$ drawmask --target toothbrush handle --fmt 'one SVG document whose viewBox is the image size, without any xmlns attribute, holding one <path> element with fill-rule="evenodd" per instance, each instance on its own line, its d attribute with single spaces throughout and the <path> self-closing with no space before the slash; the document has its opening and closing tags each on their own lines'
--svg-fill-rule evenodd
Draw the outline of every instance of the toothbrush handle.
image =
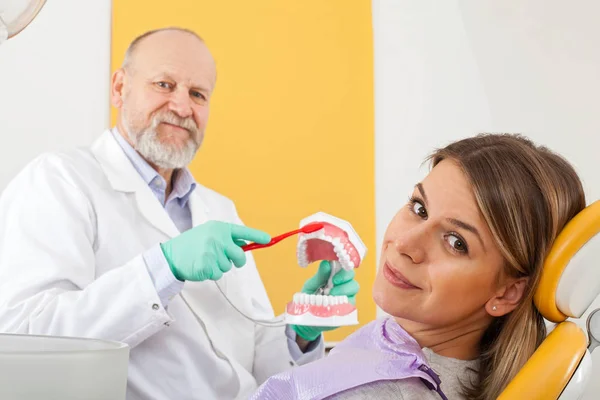
<svg viewBox="0 0 600 400">
<path fill-rule="evenodd" d="M 252 243 L 242 246 L 241 247 L 244 252 L 273 246 L 275 244 L 288 237 L 296 234 L 301 232 L 301 230 L 295 230 L 272 238 L 272 239 L 269 243 L 265 244 Z"/>
<path fill-rule="evenodd" d="M 329 295 L 330 291 L 333 287 L 333 278 L 337 272 L 341 269 L 341 265 L 339 261 L 330 261 L 331 268 L 331 272 L 326 286 L 324 289 L 324 293 L 325 295 Z"/>
</svg>

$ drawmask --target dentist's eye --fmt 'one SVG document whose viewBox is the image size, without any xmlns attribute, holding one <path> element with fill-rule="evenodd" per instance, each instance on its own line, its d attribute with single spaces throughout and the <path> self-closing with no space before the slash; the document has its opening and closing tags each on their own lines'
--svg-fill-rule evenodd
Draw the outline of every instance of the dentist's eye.
<svg viewBox="0 0 600 400">
<path fill-rule="evenodd" d="M 451 247 L 453 251 L 458 252 L 456 253 L 467 254 L 468 252 L 468 248 L 466 242 L 459 235 L 452 233 L 454 234 L 451 234 L 447 235 L 446 239 Z"/>
<path fill-rule="evenodd" d="M 419 199 L 415 197 L 411 197 L 409 200 L 409 209 L 415 214 L 422 218 L 422 219 L 426 219 L 428 215 L 425 207 L 423 204 L 422 200 Z"/>
<path fill-rule="evenodd" d="M 161 81 L 157 82 L 156 81 L 156 86 L 157 86 L 162 89 L 170 89 L 174 86 L 173 85 L 167 82 Z"/>
<path fill-rule="evenodd" d="M 200 92 L 196 91 L 191 91 L 192 98 L 193 97 L 202 100 L 206 100 L 206 96 Z"/>
</svg>

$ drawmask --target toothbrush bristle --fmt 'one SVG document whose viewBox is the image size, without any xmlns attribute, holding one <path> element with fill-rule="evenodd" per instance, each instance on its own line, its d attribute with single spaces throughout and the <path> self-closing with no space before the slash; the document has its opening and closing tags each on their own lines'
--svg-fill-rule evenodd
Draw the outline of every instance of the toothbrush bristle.
<svg viewBox="0 0 600 400">
<path fill-rule="evenodd" d="M 303 227 L 302 227 L 301 231 L 306 234 L 307 233 L 311 233 L 315 232 L 324 228 L 324 225 L 321 223 L 310 223 Z"/>
</svg>

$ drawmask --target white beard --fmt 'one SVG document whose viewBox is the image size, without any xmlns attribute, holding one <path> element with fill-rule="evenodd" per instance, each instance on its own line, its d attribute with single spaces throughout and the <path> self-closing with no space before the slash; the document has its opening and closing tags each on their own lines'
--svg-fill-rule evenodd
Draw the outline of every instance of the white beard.
<svg viewBox="0 0 600 400">
<path fill-rule="evenodd" d="M 193 135 L 198 129 L 192 119 L 183 119 L 171 113 L 163 113 L 153 116 L 151 125 L 140 132 L 133 132 L 127 119 L 125 113 L 123 116 L 123 124 L 131 141 L 134 148 L 149 162 L 163 169 L 178 169 L 186 167 L 193 159 L 201 143 L 196 142 Z M 157 127 L 161 122 L 165 122 L 186 128 L 192 133 L 186 141 L 183 147 L 164 145 L 160 140 L 158 136 Z"/>
</svg>

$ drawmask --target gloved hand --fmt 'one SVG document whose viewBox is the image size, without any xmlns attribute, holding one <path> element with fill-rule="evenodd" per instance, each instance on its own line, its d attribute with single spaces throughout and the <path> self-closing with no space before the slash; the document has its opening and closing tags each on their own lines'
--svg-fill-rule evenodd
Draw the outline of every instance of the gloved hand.
<svg viewBox="0 0 600 400">
<path fill-rule="evenodd" d="M 219 280 L 223 274 L 232 268 L 232 263 L 239 268 L 246 264 L 246 256 L 241 247 L 249 241 L 265 244 L 270 241 L 270 237 L 267 233 L 247 227 L 218 221 L 209 221 L 187 231 L 167 242 L 160 245 L 163 253 L 175 277 L 180 280 L 200 281 L 209 280 Z"/>
<path fill-rule="evenodd" d="M 337 296 L 346 295 L 350 303 L 355 305 L 355 297 L 359 289 L 359 284 L 354 279 L 355 273 L 353 269 L 349 271 L 342 269 L 333 276 L 333 287 L 330 291 L 329 295 Z M 327 261 L 322 261 L 316 274 L 305 283 L 301 291 L 302 293 L 313 294 L 321 287 L 327 284 L 331 271 L 331 264 Z M 317 327 L 297 325 L 291 325 L 297 335 L 306 340 L 313 341 L 319 337 L 322 332 L 335 329 L 338 327 Z"/>
</svg>

